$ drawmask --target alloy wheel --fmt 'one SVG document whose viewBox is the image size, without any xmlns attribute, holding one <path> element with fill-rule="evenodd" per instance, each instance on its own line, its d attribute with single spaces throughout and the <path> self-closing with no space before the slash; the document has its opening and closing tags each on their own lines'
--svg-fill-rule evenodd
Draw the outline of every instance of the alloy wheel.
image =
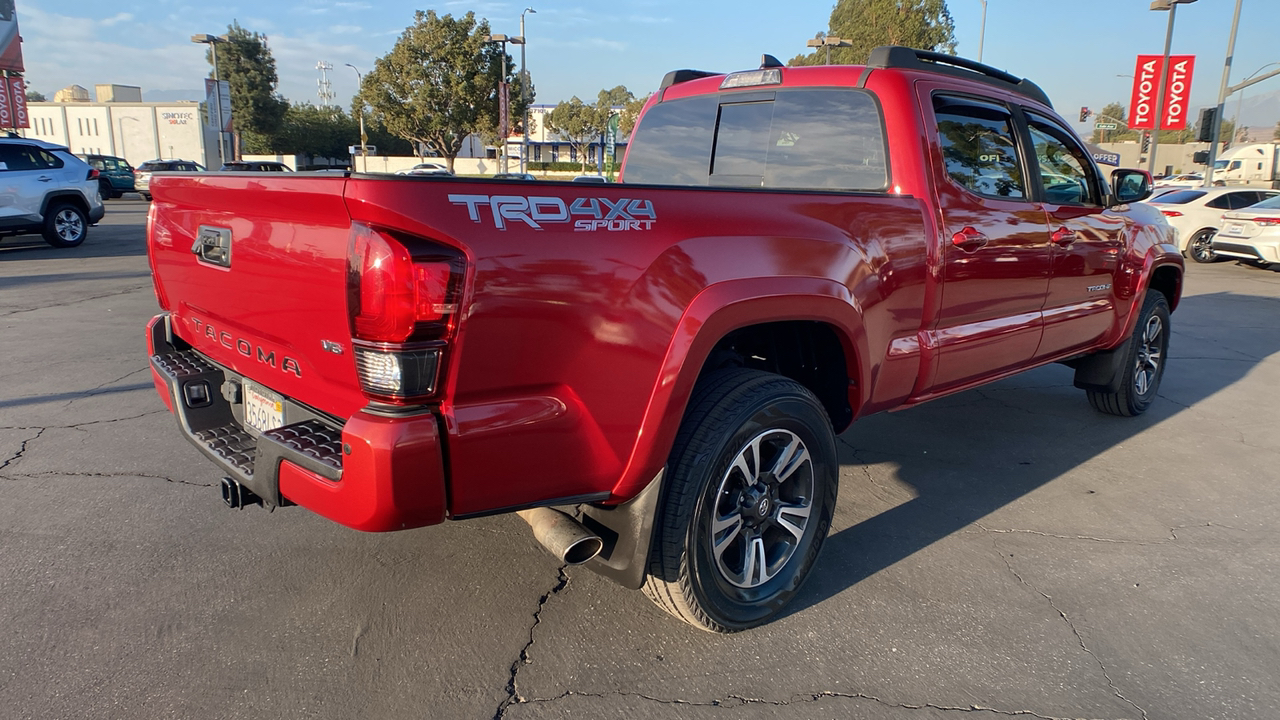
<svg viewBox="0 0 1280 720">
<path fill-rule="evenodd" d="M 1145 395 L 1154 385 L 1158 376 L 1162 360 L 1164 327 L 1160 316 L 1152 315 L 1145 324 L 1136 354 L 1134 380 L 1134 388 L 1139 395 Z"/>
<path fill-rule="evenodd" d="M 69 208 L 64 208 L 55 215 L 54 228 L 56 233 L 64 242 L 73 243 L 80 238 L 84 231 L 84 221 L 80 214 Z"/>
</svg>

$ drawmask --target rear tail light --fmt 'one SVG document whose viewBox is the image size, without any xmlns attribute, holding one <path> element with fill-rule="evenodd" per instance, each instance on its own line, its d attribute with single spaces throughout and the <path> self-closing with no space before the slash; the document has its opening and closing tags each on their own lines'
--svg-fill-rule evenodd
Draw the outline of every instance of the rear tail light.
<svg viewBox="0 0 1280 720">
<path fill-rule="evenodd" d="M 397 236 L 357 223 L 351 230 L 348 258 L 348 308 L 357 372 L 364 392 L 370 398 L 402 405 L 423 401 L 436 392 L 442 361 L 454 332 L 465 273 L 465 261 L 457 251 L 417 238 Z"/>
<path fill-rule="evenodd" d="M 1252 220 L 1260 226 L 1275 226 L 1280 225 L 1280 218 L 1262 217 L 1257 217 Z"/>
<path fill-rule="evenodd" d="M 90 167 L 86 176 L 86 180 L 92 180 L 96 179 L 101 175 L 98 169 Z"/>
<path fill-rule="evenodd" d="M 1180 217 L 1184 214 L 1179 211 L 1161 208 L 1160 212 L 1167 217 Z"/>
</svg>

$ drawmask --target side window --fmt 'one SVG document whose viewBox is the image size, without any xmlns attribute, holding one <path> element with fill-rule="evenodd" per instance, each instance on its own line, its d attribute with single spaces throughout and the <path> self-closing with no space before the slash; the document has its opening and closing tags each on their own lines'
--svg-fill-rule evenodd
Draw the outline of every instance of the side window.
<svg viewBox="0 0 1280 720">
<path fill-rule="evenodd" d="M 0 147 L 0 162 L 4 163 L 4 169 L 11 171 L 28 171 L 55 168 L 59 168 L 63 166 L 62 160 L 41 149 L 32 146 L 16 144 L 5 144 Z"/>
<path fill-rule="evenodd" d="M 1045 202 L 1059 204 L 1086 205 L 1101 205 L 1099 184 L 1087 155 L 1066 132 L 1047 119 L 1032 113 L 1027 113 L 1028 125 Z"/>
<path fill-rule="evenodd" d="M 1232 209 L 1240 206 L 1237 204 L 1232 205 L 1232 198 L 1240 193 L 1226 193 L 1205 202 L 1206 207 L 1217 209 Z"/>
<path fill-rule="evenodd" d="M 1026 198 L 1026 187 L 1019 162 L 1012 118 L 1008 111 L 1001 106 L 959 97 L 934 96 L 934 108 L 938 134 L 947 175 L 956 183 L 979 195 L 1012 199 Z"/>
</svg>

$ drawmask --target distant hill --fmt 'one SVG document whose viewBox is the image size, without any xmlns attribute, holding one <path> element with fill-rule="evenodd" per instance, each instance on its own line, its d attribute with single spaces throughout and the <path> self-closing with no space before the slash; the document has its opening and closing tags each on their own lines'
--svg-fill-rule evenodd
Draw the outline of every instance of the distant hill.
<svg viewBox="0 0 1280 720">
<path fill-rule="evenodd" d="M 1280 90 L 1273 90 L 1269 92 L 1253 92 L 1263 84 L 1244 89 L 1244 99 L 1239 112 L 1241 125 L 1274 128 L 1277 121 L 1280 121 Z M 1232 118 L 1236 116 L 1239 99 L 1238 95 L 1227 98 L 1223 112 L 1226 118 Z M 1267 86 L 1279 81 L 1273 79 L 1266 82 Z M 1265 139 L 1271 140 L 1271 132 L 1267 132 Z"/>
</svg>

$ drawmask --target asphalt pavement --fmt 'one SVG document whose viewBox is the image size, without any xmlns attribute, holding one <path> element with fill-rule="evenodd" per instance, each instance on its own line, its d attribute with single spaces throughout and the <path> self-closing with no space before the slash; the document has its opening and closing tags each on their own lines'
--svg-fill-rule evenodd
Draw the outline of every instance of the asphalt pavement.
<svg viewBox="0 0 1280 720">
<path fill-rule="evenodd" d="M 840 499 L 831 536 L 812 578 L 786 617 L 758 630 L 718 637 L 679 623 L 634 593 L 580 568 L 561 568 L 513 515 L 473 520 L 394 534 L 360 534 L 297 508 L 231 511 L 220 502 L 217 470 L 180 436 L 150 382 L 144 324 L 157 310 L 144 249 L 145 202 L 109 200 L 107 217 L 78 249 L 54 250 L 35 236 L 0 239 L 0 714 L 19 719 L 282 718 L 860 718 L 1274 718 L 1280 705 L 1280 422 L 1280 272 L 1230 263 L 1190 265 L 1160 398 L 1142 418 L 1118 419 L 1093 412 L 1064 367 L 1052 366 L 917 408 L 862 420 L 842 436 Z"/>
</svg>

